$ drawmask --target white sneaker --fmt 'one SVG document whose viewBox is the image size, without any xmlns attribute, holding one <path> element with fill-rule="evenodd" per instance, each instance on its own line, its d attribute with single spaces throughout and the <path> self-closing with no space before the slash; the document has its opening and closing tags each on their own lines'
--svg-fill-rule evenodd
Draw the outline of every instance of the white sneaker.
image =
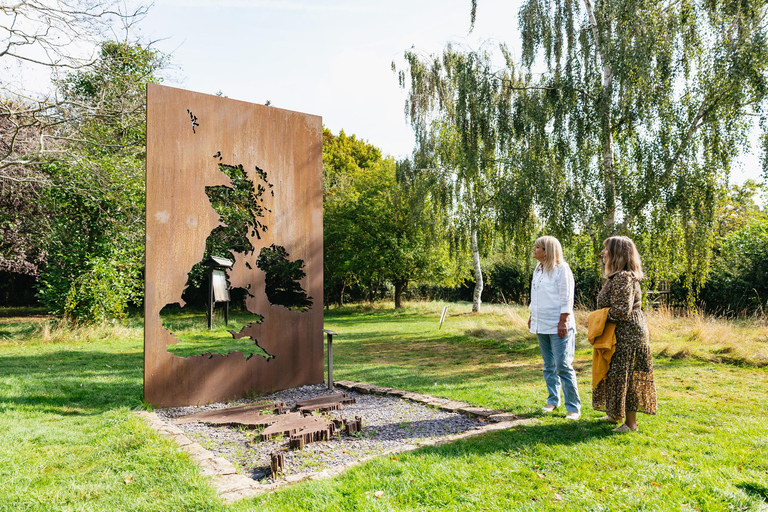
<svg viewBox="0 0 768 512">
<path fill-rule="evenodd" d="M 568 412 L 566 415 L 566 419 L 576 421 L 580 419 L 580 413 L 576 412 Z"/>
<path fill-rule="evenodd" d="M 542 412 L 546 413 L 550 413 L 554 411 L 557 407 L 553 405 L 549 404 L 542 408 Z"/>
</svg>

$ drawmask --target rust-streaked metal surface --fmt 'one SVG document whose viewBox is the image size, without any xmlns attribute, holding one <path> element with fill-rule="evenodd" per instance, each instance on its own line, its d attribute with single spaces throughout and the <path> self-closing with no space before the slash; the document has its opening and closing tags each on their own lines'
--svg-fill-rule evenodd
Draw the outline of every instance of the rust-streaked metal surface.
<svg viewBox="0 0 768 512">
<path fill-rule="evenodd" d="M 284 413 L 285 402 L 272 402 L 274 403 L 253 406 L 249 405 L 210 410 L 205 411 L 181 417 L 172 422 L 177 425 L 199 422 L 222 425 L 236 424 L 241 425 L 258 426 L 263 424 L 261 420 L 266 416 L 270 416 Z"/>
<path fill-rule="evenodd" d="M 290 413 L 283 415 L 279 415 L 279 420 L 265 428 L 260 435 L 260 441 L 266 441 L 281 435 L 289 437 L 304 429 L 313 429 L 328 430 L 333 423 L 318 416 L 305 416 L 299 413 Z"/>
<path fill-rule="evenodd" d="M 147 87 L 147 157 L 144 398 L 149 403 L 163 407 L 206 403 L 241 397 L 252 392 L 266 392 L 323 382 L 322 297 L 322 126 L 320 117 L 152 84 Z M 255 251 L 235 254 L 233 267 L 227 271 L 231 288 L 246 287 L 251 295 L 245 300 L 249 311 L 264 317 L 261 323 L 248 326 L 239 335 L 253 337 L 272 358 L 255 355 L 246 360 L 241 352 L 180 358 L 165 349 L 177 341 L 161 324 L 160 311 L 168 304 L 179 303 L 191 267 L 203 259 L 206 239 L 219 224 L 219 216 L 210 203 L 204 187 L 230 185 L 230 179 L 218 169 L 219 164 L 242 165 L 254 186 L 260 183 L 256 168 L 264 171 L 275 195 L 264 193 L 263 214 L 258 220 L 268 229 L 249 236 Z M 303 259 L 306 276 L 299 284 L 314 301 L 310 310 L 299 312 L 270 304 L 265 292 L 265 274 L 255 265 L 260 249 L 273 244 L 286 248 L 292 260 Z"/>
<path fill-rule="evenodd" d="M 350 397 L 345 393 L 340 394 L 327 395 L 307 400 L 297 402 L 296 405 L 297 411 L 305 415 L 315 412 L 325 412 L 339 410 L 342 406 L 356 403 L 355 399 Z"/>
</svg>

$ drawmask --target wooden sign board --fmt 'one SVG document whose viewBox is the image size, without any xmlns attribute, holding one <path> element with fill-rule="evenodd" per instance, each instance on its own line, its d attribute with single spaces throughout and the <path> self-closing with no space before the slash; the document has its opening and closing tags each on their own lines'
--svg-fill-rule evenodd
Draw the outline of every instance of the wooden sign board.
<svg viewBox="0 0 768 512">
<path fill-rule="evenodd" d="M 212 270 L 212 282 L 214 297 L 214 301 L 219 302 L 226 302 L 230 301 L 230 297 L 225 272 L 220 270 Z"/>
</svg>

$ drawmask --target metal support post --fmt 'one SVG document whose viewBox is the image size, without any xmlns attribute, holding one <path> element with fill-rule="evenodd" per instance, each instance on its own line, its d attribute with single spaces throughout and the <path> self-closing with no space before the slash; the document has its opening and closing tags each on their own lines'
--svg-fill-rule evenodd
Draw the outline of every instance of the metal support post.
<svg viewBox="0 0 768 512">
<path fill-rule="evenodd" d="M 328 369 L 327 386 L 329 390 L 334 390 L 333 379 L 333 355 L 332 342 L 333 336 L 338 334 L 334 332 L 329 330 L 323 329 L 323 332 L 327 334 L 327 365 Z"/>
<path fill-rule="evenodd" d="M 215 304 L 214 300 L 213 279 L 213 269 L 209 269 L 209 290 L 207 318 L 208 324 L 208 329 L 212 331 L 213 317 L 213 312 Z"/>
</svg>

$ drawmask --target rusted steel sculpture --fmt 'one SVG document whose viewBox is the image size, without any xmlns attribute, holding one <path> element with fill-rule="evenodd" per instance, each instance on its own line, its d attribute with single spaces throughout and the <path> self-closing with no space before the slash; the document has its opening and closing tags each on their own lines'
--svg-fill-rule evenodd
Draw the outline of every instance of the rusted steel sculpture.
<svg viewBox="0 0 768 512">
<path fill-rule="evenodd" d="M 305 415 L 315 412 L 326 412 L 340 409 L 342 405 L 354 404 L 356 402 L 354 398 L 349 397 L 345 392 L 341 394 L 327 395 L 307 400 L 297 402 L 296 405 L 297 411 Z"/>
<path fill-rule="evenodd" d="M 284 414 L 285 402 L 272 402 L 274 403 L 252 406 L 240 406 L 206 411 L 182 417 L 172 422 L 177 425 L 198 422 L 214 425 L 247 426 L 253 428 L 271 424 L 278 420 L 280 415 Z"/>
<path fill-rule="evenodd" d="M 272 474 L 276 475 L 283 472 L 285 464 L 285 458 L 283 452 L 275 452 L 271 454 L 271 461 L 270 466 Z"/>
<path fill-rule="evenodd" d="M 302 428 L 296 433 L 291 435 L 289 439 L 289 448 L 295 450 L 303 450 L 305 445 L 313 442 L 328 441 L 336 434 L 336 429 L 333 422 L 328 422 L 324 425 L 312 425 Z"/>
<path fill-rule="evenodd" d="M 289 413 L 284 415 L 280 415 L 280 420 L 267 427 L 261 432 L 260 437 L 261 441 L 266 441 L 279 436 L 289 437 L 303 430 L 328 430 L 333 423 L 318 416 L 304 416 L 300 413 Z"/>
<path fill-rule="evenodd" d="M 363 427 L 361 417 L 355 417 L 355 420 L 347 420 L 345 424 L 345 430 L 348 435 L 351 435 L 358 432 L 361 432 Z"/>
<path fill-rule="evenodd" d="M 147 88 L 147 152 L 145 334 L 144 398 L 147 402 L 164 407 L 213 402 L 244 396 L 248 393 L 270 391 L 323 382 L 322 301 L 322 125 L 319 117 L 151 84 Z M 237 242 L 226 257 L 234 259 L 234 266 L 226 272 L 230 289 L 241 288 L 246 292 L 246 308 L 254 314 L 254 321 L 232 335 L 235 339 L 251 338 L 266 354 L 245 355 L 241 352 L 183 357 L 168 353 L 167 346 L 178 341 L 162 324 L 159 311 L 171 304 L 185 305 L 182 296 L 192 267 L 204 259 L 207 240 L 222 232 Z M 252 205 L 242 227 L 227 221 L 225 206 L 233 196 Z M 293 272 L 289 286 L 276 285 L 274 267 L 285 261 Z"/>
<path fill-rule="evenodd" d="M 297 402 L 294 412 L 285 411 L 286 406 L 285 402 L 274 402 L 265 404 L 237 406 L 200 412 L 179 418 L 174 421 L 176 425 L 197 422 L 220 426 L 243 426 L 251 428 L 266 427 L 260 434 L 260 441 L 266 441 L 281 436 L 287 437 L 289 441 L 288 445 L 290 449 L 301 450 L 307 444 L 320 441 L 327 441 L 338 435 L 343 431 L 349 435 L 362 431 L 362 419 L 356 416 L 354 420 L 324 417 L 313 414 L 320 411 L 325 412 L 340 409 L 343 405 L 354 404 L 355 399 L 344 393 L 324 396 Z"/>
</svg>

